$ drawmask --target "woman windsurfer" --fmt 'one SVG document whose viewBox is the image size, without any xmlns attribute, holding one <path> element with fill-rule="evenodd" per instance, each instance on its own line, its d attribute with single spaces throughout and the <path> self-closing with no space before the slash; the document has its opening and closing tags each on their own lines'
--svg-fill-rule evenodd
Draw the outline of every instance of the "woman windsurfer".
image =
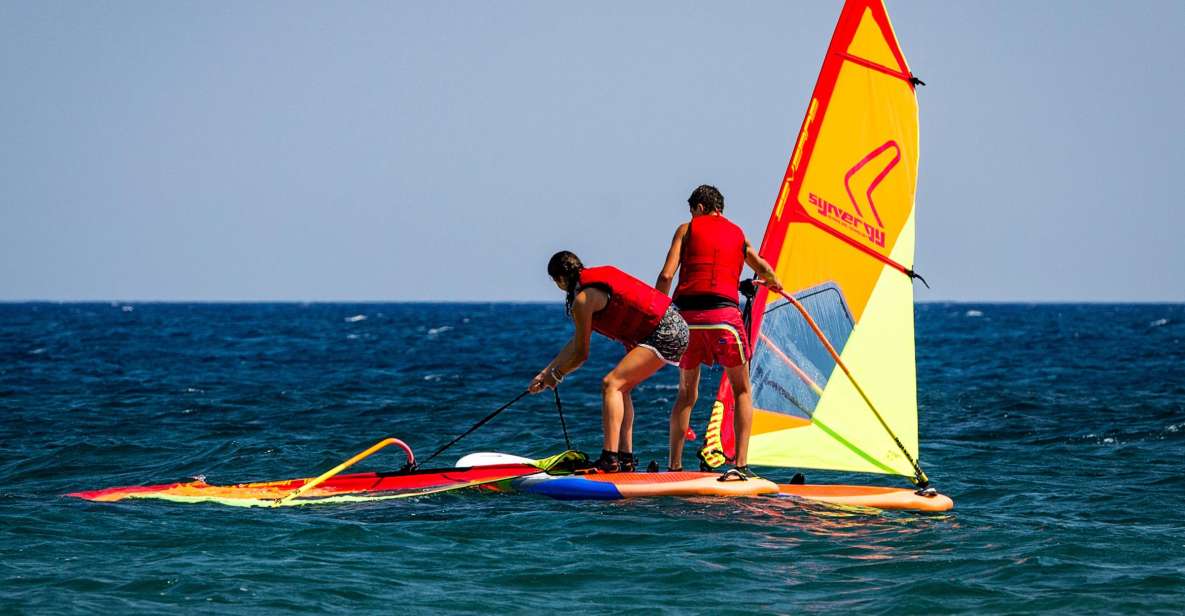
<svg viewBox="0 0 1185 616">
<path fill-rule="evenodd" d="M 568 374 L 583 364 L 589 353 L 591 333 L 595 331 L 622 343 L 627 349 L 626 355 L 602 380 L 603 451 L 594 466 L 602 472 L 633 471 L 636 465 L 632 450 L 632 429 L 634 410 L 630 391 L 651 376 L 666 363 L 676 366 L 688 344 L 689 333 L 687 325 L 667 296 L 613 266 L 585 267 L 576 255 L 565 250 L 552 256 L 548 264 L 548 273 L 559 288 L 567 293 L 566 310 L 575 324 L 575 333 L 558 355 L 533 379 L 529 387 L 532 394 L 556 386 Z"/>
</svg>

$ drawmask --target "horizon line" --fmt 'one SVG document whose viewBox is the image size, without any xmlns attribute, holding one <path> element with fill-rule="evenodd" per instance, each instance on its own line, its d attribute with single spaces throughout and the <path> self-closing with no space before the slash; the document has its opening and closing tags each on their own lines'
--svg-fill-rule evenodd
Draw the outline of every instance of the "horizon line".
<svg viewBox="0 0 1185 616">
<path fill-rule="evenodd" d="M 497 304 L 517 305 L 536 304 L 562 304 L 564 300 L 450 299 L 318 299 L 312 300 L 290 299 L 68 299 L 0 299 L 0 305 L 43 304 L 105 304 L 113 306 L 140 304 L 211 304 L 237 304 L 241 305 L 262 304 L 323 305 L 354 304 Z M 914 301 L 915 305 L 936 304 L 1017 305 L 1068 305 L 1079 304 L 1108 305 L 1185 305 L 1185 300 L 1168 300 L 1146 299 L 1124 300 L 1075 299 L 1009 300 L 977 300 L 959 299 L 943 300 L 927 299 Z"/>
</svg>

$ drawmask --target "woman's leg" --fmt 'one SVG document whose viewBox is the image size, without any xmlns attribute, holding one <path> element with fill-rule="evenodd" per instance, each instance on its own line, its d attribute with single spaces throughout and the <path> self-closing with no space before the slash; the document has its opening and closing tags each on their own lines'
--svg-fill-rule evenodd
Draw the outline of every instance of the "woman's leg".
<svg viewBox="0 0 1185 616">
<path fill-rule="evenodd" d="M 634 419 L 634 410 L 631 393 L 632 388 L 623 392 L 624 410 L 621 427 L 619 435 L 618 448 L 618 453 L 632 453 L 632 430 Z"/>
<path fill-rule="evenodd" d="M 626 413 L 626 403 L 628 391 L 651 376 L 664 365 L 664 361 L 652 350 L 642 347 L 635 347 L 626 354 L 614 369 L 603 378 L 602 386 L 603 406 L 602 418 L 604 434 L 603 449 L 613 452 L 620 451 L 623 420 Z M 632 424 L 632 401 L 630 407 L 630 419 Z"/>
<path fill-rule="evenodd" d="M 700 377 L 700 366 L 698 365 L 691 369 L 681 369 L 678 394 L 670 415 L 669 431 L 669 468 L 682 468 L 682 455 L 685 437 L 689 424 L 691 413 L 698 397 L 698 388 Z"/>
<path fill-rule="evenodd" d="M 754 412 L 752 401 L 751 387 L 748 368 L 746 364 L 725 368 L 734 396 L 734 430 L 735 458 L 734 462 L 736 466 L 747 466 L 748 445 L 751 432 Z"/>
</svg>

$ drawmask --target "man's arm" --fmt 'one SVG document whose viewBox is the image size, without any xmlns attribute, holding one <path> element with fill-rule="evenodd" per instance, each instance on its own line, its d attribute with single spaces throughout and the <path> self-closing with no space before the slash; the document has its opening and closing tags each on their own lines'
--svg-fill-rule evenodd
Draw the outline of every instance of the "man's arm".
<svg viewBox="0 0 1185 616">
<path fill-rule="evenodd" d="M 663 294 L 669 294 L 670 288 L 680 265 L 683 241 L 689 223 L 683 223 L 677 229 L 675 233 L 664 264 L 654 287 Z"/>
<path fill-rule="evenodd" d="M 765 283 L 767 287 L 776 292 L 782 290 L 782 285 L 773 269 L 767 261 L 759 255 L 757 251 L 746 240 L 745 249 L 745 261 Z"/>
</svg>

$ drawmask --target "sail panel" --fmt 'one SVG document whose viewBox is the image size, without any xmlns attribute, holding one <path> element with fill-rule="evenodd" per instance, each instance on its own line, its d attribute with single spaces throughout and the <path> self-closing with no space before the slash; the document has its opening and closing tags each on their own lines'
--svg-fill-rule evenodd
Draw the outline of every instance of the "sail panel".
<svg viewBox="0 0 1185 616">
<path fill-rule="evenodd" d="M 756 420 L 750 443 L 750 464 L 913 475 L 912 467 L 889 435 L 877 421 L 849 380 L 839 369 L 833 371 L 807 425 L 791 429 L 763 430 Z M 846 339 L 841 358 L 876 404 L 879 411 L 912 456 L 918 456 L 912 288 L 910 280 L 891 268 L 884 266 L 882 279 L 876 286 L 862 320 Z M 771 387 L 754 376 L 754 401 L 769 398 Z M 752 372 L 757 375 L 761 364 L 769 361 L 758 348 L 753 355 Z M 771 314 L 791 308 L 783 299 L 767 310 L 767 324 Z M 912 250 L 912 242 L 898 244 L 898 250 Z M 912 217 L 907 225 L 908 237 L 912 238 Z M 895 350 L 886 360 L 885 348 Z M 788 389 L 784 381 L 779 388 Z"/>
<path fill-rule="evenodd" d="M 750 377 L 754 387 L 754 406 L 762 410 L 811 419 L 836 364 L 821 342 L 813 335 L 810 327 L 801 314 L 787 302 L 781 301 L 770 307 L 764 316 L 762 328 L 755 343 L 750 368 Z M 830 339 L 847 340 L 854 323 L 851 314 L 843 300 L 842 292 L 833 283 L 802 292 L 797 297 Z M 768 431 L 763 424 L 756 427 L 761 432 Z"/>
<path fill-rule="evenodd" d="M 867 251 L 884 256 L 889 255 L 912 208 L 916 173 L 917 140 L 916 101 L 910 85 L 897 78 L 847 61 L 841 69 L 828 111 L 822 122 L 817 143 L 797 196 L 812 222 L 856 243 Z M 912 253 L 906 263 L 897 262 L 907 267 L 912 266 Z"/>
<path fill-rule="evenodd" d="M 863 8 L 856 30 L 845 51 L 852 56 L 878 65 L 899 73 L 908 74 L 908 69 L 896 43 L 896 37 L 882 5 L 879 12 L 874 11 L 871 3 L 865 3 L 871 5 Z"/>
</svg>

